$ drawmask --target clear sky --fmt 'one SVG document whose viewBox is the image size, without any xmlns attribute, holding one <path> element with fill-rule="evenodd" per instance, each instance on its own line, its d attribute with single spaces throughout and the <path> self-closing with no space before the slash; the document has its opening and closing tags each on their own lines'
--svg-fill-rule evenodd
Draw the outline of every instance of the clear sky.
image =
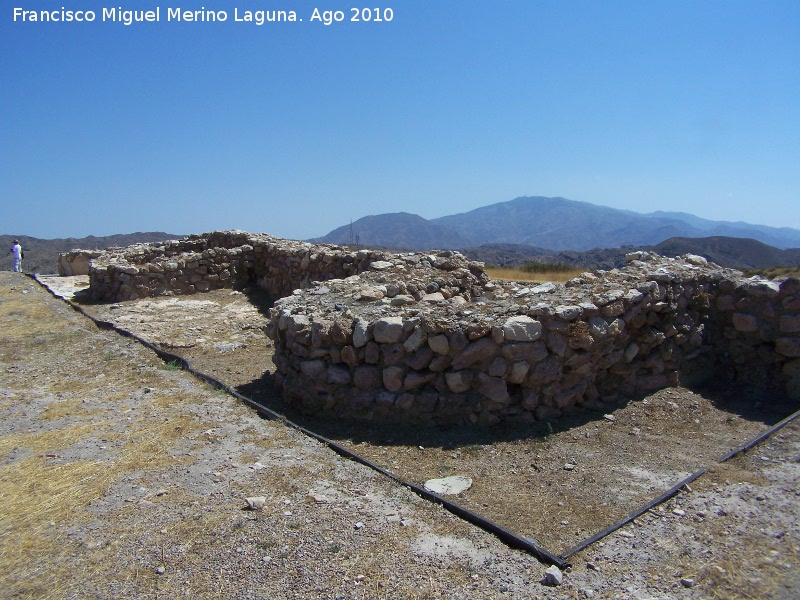
<svg viewBox="0 0 800 600">
<path fill-rule="evenodd" d="M 186 0 L 182 1 L 10 0 L 0 10 L 0 232 L 49 238 L 161 230 L 180 234 L 234 228 L 297 239 L 313 238 L 365 215 L 404 211 L 432 219 L 527 195 L 557 196 L 641 212 L 676 209 L 707 218 L 800 228 L 800 1 L 780 1 L 374 0 L 362 6 L 379 7 L 383 22 L 351 22 L 351 0 Z M 95 11 L 95 22 L 22 22 L 13 10 L 62 10 Z M 295 10 L 298 22 L 256 24 L 235 21 L 235 10 Z M 130 24 L 102 20 L 103 9 L 160 10 L 160 21 Z M 226 22 L 168 21 L 168 9 L 226 11 Z M 344 21 L 328 25 L 312 19 L 315 9 L 342 10 Z"/>
</svg>

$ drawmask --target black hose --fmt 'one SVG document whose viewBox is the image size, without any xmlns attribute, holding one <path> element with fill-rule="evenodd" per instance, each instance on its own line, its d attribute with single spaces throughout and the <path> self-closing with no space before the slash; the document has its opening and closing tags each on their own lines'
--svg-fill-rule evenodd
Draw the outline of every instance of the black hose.
<svg viewBox="0 0 800 600">
<path fill-rule="evenodd" d="M 665 492 L 631 513 L 622 519 L 604 529 L 585 539 L 566 552 L 559 556 L 565 560 L 580 551 L 610 534 L 632 521 L 652 508 L 666 501 L 678 493 L 684 486 L 700 477 L 708 471 L 704 468 L 693 473 Z"/>
<path fill-rule="evenodd" d="M 800 417 L 800 410 L 798 410 L 770 428 L 755 437 L 746 443 L 728 453 L 719 459 L 718 463 L 722 463 L 750 449 L 758 444 L 765 439 L 771 436 L 786 425 L 799 417 Z"/>
<path fill-rule="evenodd" d="M 677 494 L 682 488 L 707 472 L 707 467 L 696 471 L 660 495 L 613 524 L 585 539 L 561 555 L 556 555 L 542 548 L 527 538 L 522 537 L 488 519 L 418 485 L 408 482 L 342 446 L 291 421 L 287 420 L 281 415 L 243 395 L 211 376 L 194 369 L 187 360 L 175 354 L 163 350 L 131 332 L 106 321 L 96 319 L 74 303 L 62 298 L 70 306 L 101 328 L 112 330 L 126 337 L 130 337 L 153 351 L 165 362 L 179 365 L 182 369 L 216 387 L 224 390 L 257 411 L 262 416 L 271 420 L 281 420 L 288 426 L 324 444 L 338 454 L 369 467 L 411 490 L 422 498 L 440 505 L 453 514 L 494 535 L 511 547 L 529 552 L 545 563 L 553 564 L 562 569 L 571 566 L 567 559 L 582 550 L 624 526 L 654 507 L 661 504 Z M 717 463 L 724 462 L 752 448 L 800 416 L 800 409 L 772 427 L 720 458 Z M 28 274 L 55 297 L 60 298 L 33 275 Z"/>
<path fill-rule="evenodd" d="M 110 330 L 136 341 L 154 352 L 164 362 L 175 365 L 217 388 L 224 390 L 258 412 L 262 416 L 270 420 L 280 420 L 286 425 L 322 443 L 338 454 L 373 469 L 397 483 L 408 488 L 422 498 L 439 505 L 460 518 L 494 535 L 510 547 L 526 551 L 532 554 L 543 563 L 553 564 L 564 570 L 571 565 L 560 557 L 550 552 L 528 539 L 520 536 L 486 518 L 418 485 L 408 482 L 337 443 L 286 419 L 278 413 L 241 394 L 226 384 L 207 374 L 194 369 L 185 358 L 162 349 L 135 334 L 112 323 L 98 319 L 89 314 L 81 307 L 57 295 L 34 276 L 29 275 L 55 297 L 63 300 L 75 310 L 90 320 L 101 329 Z"/>
<path fill-rule="evenodd" d="M 566 552 L 560 555 L 561 559 L 566 559 L 617 530 L 645 512 L 669 499 L 680 491 L 684 486 L 708 472 L 706 467 L 695 472 L 659 496 L 633 512 L 619 521 L 584 540 Z M 752 448 L 800 416 L 800 409 L 794 413 L 755 437 L 741 446 L 731 451 L 720 458 L 717 463 L 722 463 Z"/>
</svg>

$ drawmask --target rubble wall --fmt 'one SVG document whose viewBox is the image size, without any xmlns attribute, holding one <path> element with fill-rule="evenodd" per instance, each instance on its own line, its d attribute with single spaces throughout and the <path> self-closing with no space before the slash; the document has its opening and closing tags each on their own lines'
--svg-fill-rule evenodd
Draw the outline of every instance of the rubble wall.
<svg viewBox="0 0 800 600">
<path fill-rule="evenodd" d="M 602 408 L 605 402 L 642 396 L 667 386 L 684 385 L 691 387 L 708 381 L 746 385 L 775 400 L 786 397 L 800 399 L 800 288 L 796 279 L 775 282 L 743 278 L 742 273 L 707 264 L 701 257 L 672 259 L 637 253 L 624 270 L 584 274 L 564 285 L 485 284 L 484 293 L 466 304 L 455 298 L 396 305 L 391 300 L 363 298 L 357 289 L 342 282 L 300 292 L 276 302 L 268 334 L 275 342 L 276 376 L 286 395 L 304 411 L 373 420 L 490 425 L 511 420 L 549 419 L 587 407 Z M 386 287 L 402 285 L 403 273 L 387 269 L 381 277 Z M 366 276 L 358 286 L 375 285 Z"/>
<path fill-rule="evenodd" d="M 369 420 L 492 425 L 501 421 L 547 419 L 621 398 L 635 398 L 670 385 L 696 385 L 707 381 L 734 382 L 777 398 L 800 400 L 800 281 L 792 278 L 774 281 L 744 277 L 741 272 L 716 266 L 695 255 L 672 259 L 646 253 L 630 254 L 625 269 L 583 274 L 564 285 L 491 282 L 480 265 L 454 252 L 396 254 L 282 240 L 271 236 L 234 231 L 214 233 L 107 252 L 92 260 L 89 270 L 92 298 L 115 301 L 164 294 L 188 294 L 217 288 L 258 284 L 276 298 L 267 332 L 274 343 L 275 380 L 288 399 L 303 412 Z"/>
<path fill-rule="evenodd" d="M 77 276 L 89 274 L 90 264 L 91 260 L 98 258 L 102 253 L 102 251 L 96 250 L 73 250 L 69 252 L 60 254 L 57 267 L 59 276 Z"/>
<path fill-rule="evenodd" d="M 116 248 L 101 253 L 90 262 L 89 273 L 92 298 L 97 301 L 121 301 L 163 295 L 191 294 L 210 290 L 257 284 L 276 298 L 291 294 L 293 290 L 310 287 L 311 282 L 351 276 L 368 269 L 372 262 L 380 261 L 387 253 L 370 250 L 352 251 L 341 246 L 319 245 L 277 238 L 264 234 L 251 234 L 239 231 L 223 231 L 191 236 L 184 239 L 135 245 L 124 249 Z"/>
</svg>

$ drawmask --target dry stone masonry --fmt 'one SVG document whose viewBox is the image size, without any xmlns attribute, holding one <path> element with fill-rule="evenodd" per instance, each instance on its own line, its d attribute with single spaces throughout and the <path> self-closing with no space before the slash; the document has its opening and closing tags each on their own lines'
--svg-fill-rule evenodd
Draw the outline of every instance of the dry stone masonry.
<svg viewBox="0 0 800 600">
<path fill-rule="evenodd" d="M 92 259 L 88 268 L 92 298 L 98 301 L 120 301 L 162 295 L 190 294 L 240 285 L 257 284 L 276 298 L 291 294 L 294 289 L 310 287 L 311 282 L 344 277 L 359 273 L 371 263 L 383 257 L 384 253 L 367 250 L 352 252 L 342 247 L 319 245 L 280 239 L 264 234 L 251 234 L 239 231 L 225 231 L 191 236 L 183 239 L 111 249 Z M 71 257 L 80 257 L 84 251 L 76 250 L 61 257 L 60 262 L 71 263 Z"/>
<path fill-rule="evenodd" d="M 267 235 L 228 231 L 111 251 L 91 260 L 89 270 L 93 299 L 113 301 L 163 294 L 184 294 L 224 287 L 258 284 L 276 299 L 267 331 L 275 346 L 276 381 L 288 399 L 304 412 L 368 420 L 489 425 L 501 422 L 552 418 L 619 398 L 635 398 L 667 386 L 692 385 L 715 380 L 740 384 L 772 398 L 800 400 L 800 279 L 747 279 L 738 271 L 719 267 L 698 256 L 667 258 L 643 252 L 629 254 L 625 269 L 585 273 L 563 285 L 492 282 L 479 264 L 455 252 L 393 254 L 283 240 Z"/>
</svg>

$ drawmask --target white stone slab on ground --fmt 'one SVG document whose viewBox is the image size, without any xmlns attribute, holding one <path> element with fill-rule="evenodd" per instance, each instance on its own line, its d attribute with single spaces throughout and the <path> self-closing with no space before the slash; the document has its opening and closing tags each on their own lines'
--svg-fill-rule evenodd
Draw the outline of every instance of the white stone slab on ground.
<svg viewBox="0 0 800 600">
<path fill-rule="evenodd" d="M 451 495 L 456 495 L 470 488 L 472 484 L 472 479 L 464 476 L 451 476 L 446 478 L 432 479 L 425 482 L 424 486 L 427 490 L 438 494 Z"/>
</svg>

